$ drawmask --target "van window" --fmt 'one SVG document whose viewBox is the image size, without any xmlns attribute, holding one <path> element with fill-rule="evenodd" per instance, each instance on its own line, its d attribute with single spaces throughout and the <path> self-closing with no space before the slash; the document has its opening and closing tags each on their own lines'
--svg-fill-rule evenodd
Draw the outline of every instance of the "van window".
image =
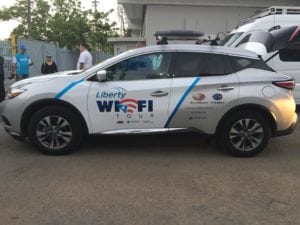
<svg viewBox="0 0 300 225">
<path fill-rule="evenodd" d="M 249 42 L 249 41 L 251 34 L 249 34 L 241 40 L 236 47 L 237 47 L 245 43 Z"/>
<path fill-rule="evenodd" d="M 230 64 L 227 60 L 225 55 L 220 54 L 198 53 L 184 52 L 179 53 L 174 53 L 173 70 L 173 74 L 177 77 L 184 77 L 207 76 L 214 76 L 230 74 L 232 72 Z"/>
<path fill-rule="evenodd" d="M 298 49 L 281 49 L 283 50 L 279 50 L 279 57 L 281 61 L 288 62 L 300 62 L 300 50 Z"/>
<path fill-rule="evenodd" d="M 228 34 L 224 39 L 219 42 L 220 47 L 221 46 L 225 46 L 230 47 L 243 33 L 244 32 L 240 32 L 236 33 Z"/>
<path fill-rule="evenodd" d="M 236 72 L 241 71 L 241 70 L 249 68 L 259 69 L 269 71 L 275 71 L 267 65 L 262 59 L 254 59 L 242 57 L 229 56 L 230 61 L 233 69 L 235 73 Z"/>
</svg>

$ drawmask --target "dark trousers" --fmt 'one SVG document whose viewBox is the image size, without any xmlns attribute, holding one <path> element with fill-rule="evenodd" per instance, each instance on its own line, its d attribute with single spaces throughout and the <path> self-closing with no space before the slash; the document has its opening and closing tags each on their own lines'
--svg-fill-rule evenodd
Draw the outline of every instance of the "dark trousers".
<svg viewBox="0 0 300 225">
<path fill-rule="evenodd" d="M 0 102 L 2 102 L 5 98 L 5 90 L 4 81 L 2 80 L 0 80 Z"/>
</svg>

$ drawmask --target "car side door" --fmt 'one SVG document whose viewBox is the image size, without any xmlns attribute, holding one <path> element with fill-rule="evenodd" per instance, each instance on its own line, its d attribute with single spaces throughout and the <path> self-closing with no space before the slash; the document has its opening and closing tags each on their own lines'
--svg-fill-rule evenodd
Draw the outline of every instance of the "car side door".
<svg viewBox="0 0 300 225">
<path fill-rule="evenodd" d="M 172 73 L 174 77 L 172 81 L 169 113 L 169 117 L 164 127 L 173 128 L 192 128 L 200 130 L 207 133 L 214 133 L 217 124 L 226 111 L 233 107 L 237 104 L 239 95 L 239 82 L 237 76 L 233 73 L 229 62 L 226 55 L 210 53 L 192 52 L 182 52 L 173 54 L 173 60 Z"/>
<path fill-rule="evenodd" d="M 168 115 L 168 108 L 169 104 L 171 80 L 169 76 L 169 67 L 171 59 L 170 53 L 157 52 L 130 57 L 105 68 L 107 75 L 107 80 L 103 82 L 96 80 L 92 82 L 88 96 L 88 108 L 90 121 L 93 129 L 93 133 L 99 133 L 113 131 L 118 131 L 132 129 L 146 129 L 163 128 Z"/>
</svg>

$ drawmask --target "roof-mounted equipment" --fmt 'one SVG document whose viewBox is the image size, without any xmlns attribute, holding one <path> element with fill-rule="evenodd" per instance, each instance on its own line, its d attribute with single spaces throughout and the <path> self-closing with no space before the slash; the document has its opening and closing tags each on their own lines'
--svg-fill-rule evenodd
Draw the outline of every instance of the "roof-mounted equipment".
<svg viewBox="0 0 300 225">
<path fill-rule="evenodd" d="M 188 30 L 170 30 L 168 31 L 158 31 L 154 33 L 154 37 L 155 36 L 157 41 L 157 45 L 167 45 L 169 40 L 195 40 L 198 42 L 200 39 L 204 34 L 205 33 Z"/>
</svg>

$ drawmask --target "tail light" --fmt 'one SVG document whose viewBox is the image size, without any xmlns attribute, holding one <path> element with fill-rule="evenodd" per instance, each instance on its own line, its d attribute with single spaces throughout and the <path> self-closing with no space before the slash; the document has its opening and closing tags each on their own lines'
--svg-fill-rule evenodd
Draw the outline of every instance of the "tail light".
<svg viewBox="0 0 300 225">
<path fill-rule="evenodd" d="M 277 86 L 285 89 L 292 90 L 295 88 L 295 81 L 293 80 L 288 80 L 284 81 L 276 81 L 272 82 L 273 84 Z"/>
</svg>

